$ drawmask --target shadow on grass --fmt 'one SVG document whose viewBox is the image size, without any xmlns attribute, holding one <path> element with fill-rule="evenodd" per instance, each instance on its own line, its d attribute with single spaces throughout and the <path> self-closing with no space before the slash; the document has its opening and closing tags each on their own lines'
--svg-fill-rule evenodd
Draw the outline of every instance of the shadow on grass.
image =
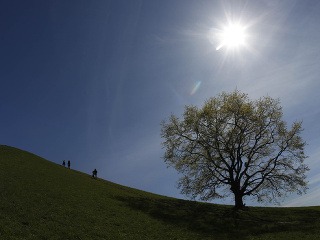
<svg viewBox="0 0 320 240">
<path fill-rule="evenodd" d="M 258 235 L 266 233 L 276 233 L 286 231 L 290 231 L 309 232 L 316 227 L 311 223 L 320 218 L 320 211 L 301 211 L 295 212 L 294 210 L 278 209 L 274 208 L 271 212 L 266 209 L 253 208 L 246 211 L 235 211 L 232 206 L 228 206 L 209 204 L 183 200 L 175 199 L 149 198 L 125 197 L 118 197 L 117 199 L 123 202 L 132 209 L 138 210 L 148 214 L 154 218 L 161 220 L 167 223 L 193 231 L 208 236 L 220 237 L 226 239 L 246 239 L 251 235 Z"/>
</svg>

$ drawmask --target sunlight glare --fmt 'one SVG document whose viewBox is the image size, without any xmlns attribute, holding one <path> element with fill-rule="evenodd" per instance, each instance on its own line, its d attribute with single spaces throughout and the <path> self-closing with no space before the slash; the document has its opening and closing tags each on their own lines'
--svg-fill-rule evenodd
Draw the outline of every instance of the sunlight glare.
<svg viewBox="0 0 320 240">
<path fill-rule="evenodd" d="M 237 23 L 231 23 L 223 29 L 218 34 L 219 44 L 216 48 L 217 51 L 223 47 L 229 48 L 227 49 L 237 48 L 243 45 L 245 45 L 246 36 L 244 27 Z"/>
</svg>

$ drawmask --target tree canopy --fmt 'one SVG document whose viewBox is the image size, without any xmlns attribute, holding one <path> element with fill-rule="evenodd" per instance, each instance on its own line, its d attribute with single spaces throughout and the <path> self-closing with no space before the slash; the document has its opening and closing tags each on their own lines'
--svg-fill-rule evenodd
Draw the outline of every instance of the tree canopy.
<svg viewBox="0 0 320 240">
<path fill-rule="evenodd" d="M 236 208 L 244 207 L 243 199 L 249 195 L 259 201 L 275 201 L 290 192 L 304 193 L 307 188 L 306 173 L 309 169 L 304 162 L 306 158 L 304 150 L 306 144 L 301 136 L 302 128 L 302 121 L 295 121 L 289 128 L 283 119 L 283 115 L 279 100 L 268 97 L 262 97 L 257 100 L 250 100 L 247 94 L 236 91 L 229 93 L 222 93 L 206 101 L 201 109 L 195 106 L 186 106 L 182 119 L 172 114 L 169 120 L 161 122 L 161 136 L 164 140 L 163 145 L 165 149 L 164 159 L 166 163 L 176 169 L 182 176 L 179 181 L 179 187 L 182 193 L 194 198 L 198 197 L 202 200 L 210 200 L 216 198 L 223 198 L 233 193 Z"/>
</svg>

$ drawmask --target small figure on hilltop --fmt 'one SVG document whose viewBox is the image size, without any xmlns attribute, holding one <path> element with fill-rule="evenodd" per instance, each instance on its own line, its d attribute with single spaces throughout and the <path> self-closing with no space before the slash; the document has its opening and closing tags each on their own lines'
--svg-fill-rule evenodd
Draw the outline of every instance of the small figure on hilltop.
<svg viewBox="0 0 320 240">
<path fill-rule="evenodd" d="M 95 168 L 92 172 L 92 178 L 97 178 L 97 170 Z"/>
<path fill-rule="evenodd" d="M 62 164 L 65 168 L 65 161 L 64 159 Z"/>
<path fill-rule="evenodd" d="M 68 167 L 70 170 L 70 168 L 71 163 L 69 159 L 68 161 L 67 165 L 68 163 Z"/>
</svg>

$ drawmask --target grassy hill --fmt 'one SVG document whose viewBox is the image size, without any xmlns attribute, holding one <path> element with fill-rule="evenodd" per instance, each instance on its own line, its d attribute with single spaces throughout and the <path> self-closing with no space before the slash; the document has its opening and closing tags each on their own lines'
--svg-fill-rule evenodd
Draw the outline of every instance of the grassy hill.
<svg viewBox="0 0 320 240">
<path fill-rule="evenodd" d="M 0 145 L 0 239 L 73 239 L 78 240 L 95 239 L 253 239 L 319 239 L 320 233 L 320 207 L 296 208 L 251 208 L 247 211 L 233 212 L 233 207 L 187 201 L 165 197 L 118 185 L 101 179 L 95 180 L 86 174 L 65 168 L 35 155 L 12 147 Z"/>
</svg>

